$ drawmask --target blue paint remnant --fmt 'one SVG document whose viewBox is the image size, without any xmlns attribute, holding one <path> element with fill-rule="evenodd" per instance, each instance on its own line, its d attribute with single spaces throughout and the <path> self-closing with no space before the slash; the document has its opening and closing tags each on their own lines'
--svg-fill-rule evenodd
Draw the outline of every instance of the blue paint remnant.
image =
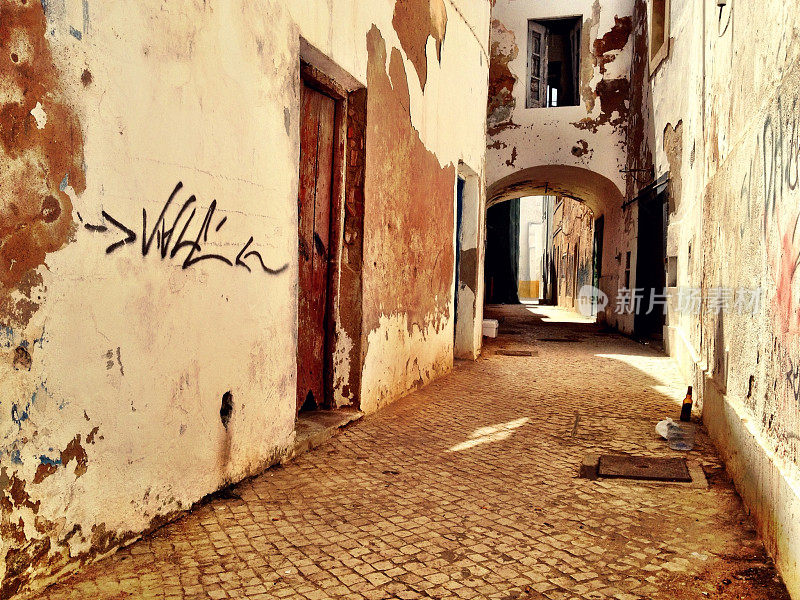
<svg viewBox="0 0 800 600">
<path fill-rule="evenodd" d="M 16 403 L 12 405 L 11 414 L 12 419 L 21 430 L 21 424 L 30 417 L 28 411 L 30 404 L 26 405 L 25 409 L 21 410 Z"/>
<path fill-rule="evenodd" d="M 45 328 L 43 325 L 42 332 L 40 336 L 40 337 L 33 340 L 33 346 L 35 347 L 37 343 L 40 349 L 43 347 L 43 343 L 45 339 Z"/>
<path fill-rule="evenodd" d="M 51 23 L 62 20 L 66 17 L 66 11 L 65 0 L 40 0 L 48 23 Z M 50 34 L 55 35 L 55 30 L 54 28 Z"/>
<path fill-rule="evenodd" d="M 70 27 L 70 34 L 78 40 L 82 40 L 82 35 L 81 31 L 78 30 L 71 26 Z"/>
<path fill-rule="evenodd" d="M 14 336 L 13 328 L 9 326 L 0 327 L 0 334 L 6 339 L 0 340 L 0 347 L 6 348 L 10 348 L 13 342 Z"/>
<path fill-rule="evenodd" d="M 89 31 L 89 4 L 88 0 L 83 0 L 82 7 L 83 5 L 83 33 L 88 35 Z"/>
<path fill-rule="evenodd" d="M 20 450 L 16 449 L 12 451 L 11 455 L 11 459 L 12 463 L 19 465 L 22 465 L 23 463 L 21 459 Z"/>
<path fill-rule="evenodd" d="M 21 341 L 20 346 L 27 349 L 29 346 L 29 342 L 26 340 L 22 340 L 22 343 Z"/>
<path fill-rule="evenodd" d="M 52 459 L 44 455 L 40 455 L 39 459 L 41 464 L 45 464 L 51 466 L 57 466 L 62 464 L 61 460 L 60 458 Z"/>
<path fill-rule="evenodd" d="M 68 175 L 68 174 L 65 174 L 59 186 L 60 191 L 65 191 L 69 184 Z"/>
</svg>

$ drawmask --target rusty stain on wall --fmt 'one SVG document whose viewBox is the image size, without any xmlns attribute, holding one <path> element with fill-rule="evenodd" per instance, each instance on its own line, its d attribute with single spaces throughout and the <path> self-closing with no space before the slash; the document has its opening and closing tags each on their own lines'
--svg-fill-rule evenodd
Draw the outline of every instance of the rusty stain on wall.
<svg viewBox="0 0 800 600">
<path fill-rule="evenodd" d="M 652 109 L 648 78 L 649 73 L 647 7 L 644 0 L 637 0 L 634 8 L 633 35 L 634 52 L 632 56 L 629 113 L 626 142 L 626 167 L 633 173 L 645 173 L 653 169 L 653 155 L 648 125 Z M 645 177 L 626 177 L 626 199 L 631 199 L 637 196 L 641 188 L 650 182 Z M 630 216 L 630 210 L 625 216 Z"/>
<path fill-rule="evenodd" d="M 599 0 L 595 0 L 592 6 L 592 16 L 585 20 L 582 27 L 581 41 L 580 80 L 581 98 L 583 99 L 587 112 L 593 112 L 596 102 L 596 97 L 593 89 L 591 86 L 591 81 L 594 76 L 594 69 L 596 65 L 594 57 L 592 40 L 597 38 L 597 33 L 600 16 L 600 4 Z"/>
<path fill-rule="evenodd" d="M 399 49 L 392 49 L 387 74 L 386 67 L 387 53 L 385 41 L 375 25 L 367 35 L 368 60 L 367 139 L 365 194 L 369 199 L 370 209 L 366 211 L 364 229 L 368 234 L 364 251 L 364 265 L 369 274 L 365 277 L 363 299 L 364 335 L 378 328 L 381 315 L 407 314 L 409 330 L 415 325 L 423 329 L 430 319 L 449 315 L 454 260 L 453 235 L 453 203 L 455 168 L 451 165 L 441 166 L 436 156 L 426 148 L 411 123 L 409 93 L 406 73 Z M 407 185 L 413 179 L 416 185 Z"/>
<path fill-rule="evenodd" d="M 669 165 L 669 208 L 671 213 L 676 211 L 681 197 L 681 180 L 682 158 L 683 130 L 683 124 L 681 120 L 674 128 L 671 123 L 667 124 L 664 130 L 664 149 Z"/>
<path fill-rule="evenodd" d="M 366 142 L 367 89 L 360 89 L 348 94 L 347 105 L 346 164 L 343 236 L 343 246 L 341 258 L 338 302 L 334 346 L 346 355 L 341 364 L 334 364 L 334 394 L 339 394 L 341 399 L 354 406 L 360 406 L 362 307 L 363 233 L 364 211 L 364 174 Z"/>
<path fill-rule="evenodd" d="M 403 49 L 416 70 L 421 86 L 424 92 L 427 79 L 427 48 L 428 37 L 433 38 L 436 46 L 437 59 L 441 64 L 441 52 L 446 33 L 447 21 L 447 11 L 443 0 L 396 0 L 392 24 L 397 34 Z"/>
<path fill-rule="evenodd" d="M 624 133 L 623 129 L 627 121 L 630 86 L 628 78 L 624 77 L 605 79 L 607 65 L 615 60 L 621 50 L 625 47 L 632 32 L 632 17 L 614 17 L 615 25 L 603 37 L 598 37 L 598 29 L 600 17 L 600 1 L 595 0 L 592 9 L 592 16 L 585 20 L 582 28 L 581 51 L 581 96 L 588 112 L 593 112 L 599 99 L 601 108 L 599 116 L 595 118 L 587 117 L 572 124 L 577 128 L 595 133 L 601 125 L 609 124 L 620 133 Z M 595 74 L 595 69 L 599 69 L 602 78 L 593 89 L 591 82 Z"/>
<path fill-rule="evenodd" d="M 0 470 L 0 534 L 13 543 L 8 544 L 5 559 L 6 570 L 0 589 L 0 597 L 7 597 L 18 592 L 27 583 L 34 572 L 43 570 L 52 571 L 68 560 L 77 560 L 81 562 L 106 551 L 121 541 L 115 540 L 93 547 L 78 557 L 69 557 L 69 540 L 80 528 L 77 524 L 71 532 L 65 533 L 59 524 L 39 516 L 40 501 L 33 501 L 27 489 L 27 482 L 14 471 L 9 477 L 6 466 Z M 77 434 L 56 457 L 52 458 L 42 455 L 31 484 L 37 485 L 58 472 L 60 468 L 66 470 L 75 461 L 73 473 L 76 479 L 88 470 L 88 456 L 81 443 L 82 434 Z M 30 521 L 41 537 L 28 537 L 25 532 L 26 519 Z M 95 426 L 86 438 L 87 443 L 93 443 L 99 427 Z M 122 536 L 134 537 L 132 532 Z"/>
<path fill-rule="evenodd" d="M 587 117 L 573 124 L 576 128 L 596 133 L 600 126 L 609 124 L 620 133 L 624 133 L 624 127 L 627 121 L 630 87 L 629 80 L 625 78 L 617 78 L 615 79 L 603 79 L 599 81 L 595 89 L 595 93 L 600 102 L 600 114 L 595 118 Z"/>
<path fill-rule="evenodd" d="M 3 3 L 3 17 L 0 21 L 0 77 L 5 83 L 0 99 L 0 144 L 4 155 L 0 160 L 0 290 L 0 322 L 25 326 L 39 303 L 33 299 L 34 290 L 41 284 L 41 279 L 32 271 L 45 263 L 46 255 L 59 249 L 67 243 L 72 233 L 72 204 L 66 190 L 69 185 L 78 194 L 85 189 L 82 134 L 76 113 L 67 103 L 46 36 L 46 21 L 41 1 L 17 1 Z M 23 298 L 9 299 L 12 289 L 16 289 Z"/>
<path fill-rule="evenodd" d="M 606 73 L 606 65 L 616 59 L 616 51 L 622 50 L 627 43 L 632 31 L 632 19 L 630 16 L 622 17 L 615 16 L 615 24 L 609 32 L 594 41 L 594 57 L 595 65 L 599 67 L 601 75 Z"/>
<path fill-rule="evenodd" d="M 65 449 L 61 453 L 61 464 L 66 468 L 70 461 L 74 459 L 76 463 L 74 474 L 78 477 L 82 476 L 87 470 L 88 457 L 86 451 L 81 445 L 81 435 L 77 434 L 75 438 L 71 440 Z"/>
<path fill-rule="evenodd" d="M 510 127 L 515 127 L 510 118 L 516 105 L 513 93 L 513 89 L 517 79 L 508 66 L 518 55 L 519 49 L 516 43 L 514 32 L 505 27 L 499 20 L 492 18 L 490 36 L 489 91 L 487 109 L 487 116 L 488 134 L 492 136 Z"/>
<path fill-rule="evenodd" d="M 571 152 L 574 156 L 579 157 L 583 156 L 589 153 L 588 141 L 580 139 L 577 143 L 571 150 Z"/>
<path fill-rule="evenodd" d="M 509 166 L 515 166 L 515 164 L 518 154 L 517 149 L 518 148 L 514 147 L 512 149 L 511 158 L 507 160 L 506 161 L 506 165 Z"/>
</svg>

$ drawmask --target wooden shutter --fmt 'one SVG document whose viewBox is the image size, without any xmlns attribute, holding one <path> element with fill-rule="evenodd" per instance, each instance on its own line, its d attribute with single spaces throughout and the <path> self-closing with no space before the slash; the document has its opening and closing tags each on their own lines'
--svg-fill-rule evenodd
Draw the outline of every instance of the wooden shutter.
<svg viewBox="0 0 800 600">
<path fill-rule="evenodd" d="M 529 81 L 526 106 L 531 108 L 547 106 L 547 30 L 545 26 L 533 21 L 529 21 L 528 38 L 528 65 Z"/>
</svg>

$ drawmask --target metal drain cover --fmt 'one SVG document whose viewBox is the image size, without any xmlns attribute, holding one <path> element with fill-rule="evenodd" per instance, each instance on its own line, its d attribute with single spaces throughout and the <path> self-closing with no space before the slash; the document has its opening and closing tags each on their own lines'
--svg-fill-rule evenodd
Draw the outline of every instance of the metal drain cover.
<svg viewBox="0 0 800 600">
<path fill-rule="evenodd" d="M 598 477 L 678 482 L 688 482 L 692 481 L 685 459 L 681 458 L 660 458 L 623 455 L 604 455 L 599 458 L 598 471 Z"/>
</svg>

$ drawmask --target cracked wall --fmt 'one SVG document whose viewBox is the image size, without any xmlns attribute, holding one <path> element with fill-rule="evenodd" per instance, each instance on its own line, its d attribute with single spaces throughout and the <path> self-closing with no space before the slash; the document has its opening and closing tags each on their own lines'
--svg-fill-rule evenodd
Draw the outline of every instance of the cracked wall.
<svg viewBox="0 0 800 600">
<path fill-rule="evenodd" d="M 75 236 L 70 193 L 80 193 L 85 189 L 83 134 L 76 112 L 65 95 L 61 78 L 54 64 L 46 29 L 44 9 L 39 2 L 14 1 L 4 4 L 0 30 L 0 73 L 5 83 L 0 98 L 0 144 L 3 150 L 0 180 L 0 287 L 1 326 L 22 328 L 28 324 L 44 293 L 40 269 L 44 267 L 47 254 L 59 250 Z"/>
<path fill-rule="evenodd" d="M 577 309 L 577 294 L 584 285 L 592 285 L 593 267 L 592 268 L 593 255 L 594 216 L 585 204 L 568 198 L 556 198 L 552 224 L 554 232 L 552 254 L 555 271 L 555 303 L 559 306 Z"/>
</svg>

